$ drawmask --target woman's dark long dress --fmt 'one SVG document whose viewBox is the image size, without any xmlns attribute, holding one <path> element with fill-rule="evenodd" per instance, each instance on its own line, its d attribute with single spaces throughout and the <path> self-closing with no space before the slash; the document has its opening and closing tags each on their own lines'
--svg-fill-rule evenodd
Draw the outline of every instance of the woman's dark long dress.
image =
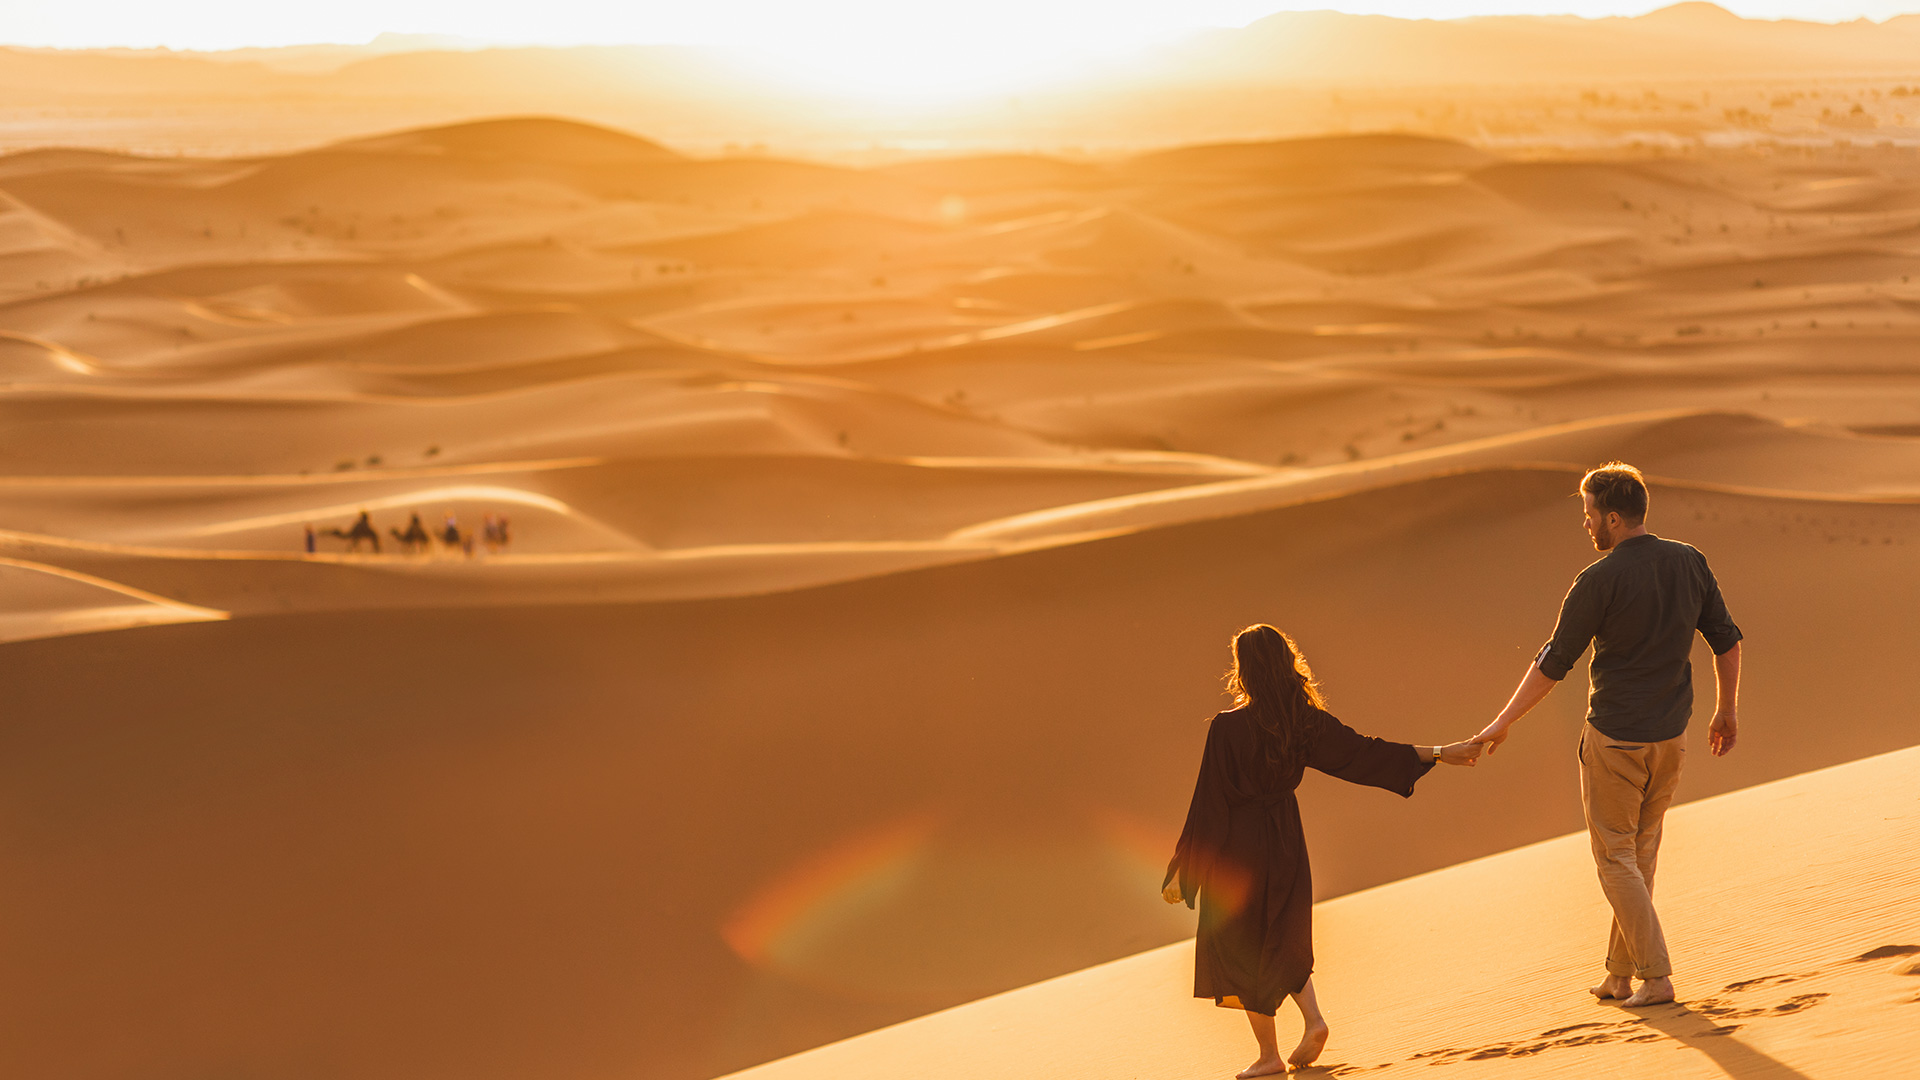
<svg viewBox="0 0 1920 1080">
<path fill-rule="evenodd" d="M 1212 720 L 1190 810 L 1163 886 L 1178 876 L 1181 894 L 1190 908 L 1199 901 L 1194 995 L 1272 1016 L 1283 999 L 1300 991 L 1313 971 L 1311 876 L 1296 794 L 1305 767 L 1279 771 L 1267 763 L 1262 732 L 1247 708 L 1220 713 Z M 1309 752 L 1304 764 L 1340 779 L 1411 796 L 1415 782 L 1434 766 L 1409 745 L 1360 735 L 1329 714 L 1315 709 L 1310 715 Z"/>
</svg>

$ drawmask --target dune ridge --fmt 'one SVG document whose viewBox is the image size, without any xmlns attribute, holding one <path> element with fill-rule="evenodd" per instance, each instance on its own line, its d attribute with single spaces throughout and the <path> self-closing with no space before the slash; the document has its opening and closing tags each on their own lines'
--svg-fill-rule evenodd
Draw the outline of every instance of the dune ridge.
<svg viewBox="0 0 1920 1080">
<path fill-rule="evenodd" d="M 0 612 L 0 643 L 181 622 L 227 619 L 231 613 L 185 604 L 66 568 L 0 557 L 0 576 L 6 579 L 6 608 Z"/>
</svg>

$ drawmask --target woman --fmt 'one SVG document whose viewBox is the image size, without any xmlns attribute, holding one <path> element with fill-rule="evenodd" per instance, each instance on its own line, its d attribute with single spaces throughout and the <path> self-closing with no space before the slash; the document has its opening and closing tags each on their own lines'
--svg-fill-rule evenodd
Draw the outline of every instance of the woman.
<svg viewBox="0 0 1920 1080">
<path fill-rule="evenodd" d="M 1167 903 L 1199 903 L 1194 996 L 1213 998 L 1218 1005 L 1246 1010 L 1261 1056 L 1237 1076 L 1243 1080 L 1313 1063 L 1330 1033 L 1312 990 L 1311 879 L 1295 790 L 1308 766 L 1344 780 L 1411 796 L 1415 782 L 1439 761 L 1472 766 L 1482 750 L 1479 743 L 1461 742 L 1442 747 L 1408 745 L 1361 736 L 1329 714 L 1307 662 L 1288 636 L 1264 623 L 1240 631 L 1233 640 L 1234 663 L 1226 679 L 1236 707 L 1213 717 L 1189 814 L 1162 888 Z M 1273 1018 L 1280 1002 L 1289 996 L 1301 1009 L 1306 1027 L 1297 1049 L 1283 1062 L 1279 1055 Z"/>
</svg>

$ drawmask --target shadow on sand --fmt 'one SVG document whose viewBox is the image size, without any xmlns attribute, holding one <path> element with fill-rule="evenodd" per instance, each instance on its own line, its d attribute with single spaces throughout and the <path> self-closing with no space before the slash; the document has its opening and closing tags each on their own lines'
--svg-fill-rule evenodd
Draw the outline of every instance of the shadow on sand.
<svg viewBox="0 0 1920 1080">
<path fill-rule="evenodd" d="M 1733 1080 L 1810 1080 L 1802 1072 L 1732 1037 L 1711 1018 L 1694 1012 L 1684 1005 L 1676 1004 L 1644 1019 L 1646 1026 L 1706 1055 Z"/>
</svg>

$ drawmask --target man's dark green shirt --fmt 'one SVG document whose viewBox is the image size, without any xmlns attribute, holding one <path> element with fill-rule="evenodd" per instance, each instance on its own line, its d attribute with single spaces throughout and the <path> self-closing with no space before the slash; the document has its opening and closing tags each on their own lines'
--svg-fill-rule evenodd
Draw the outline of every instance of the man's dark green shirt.
<svg viewBox="0 0 1920 1080">
<path fill-rule="evenodd" d="M 1690 652 L 1693 632 L 1701 633 L 1715 655 L 1723 654 L 1741 640 L 1742 633 L 1729 616 L 1719 588 L 1704 556 L 1690 545 L 1646 534 L 1625 539 L 1578 575 L 1564 601 L 1553 636 L 1536 658 L 1536 666 L 1551 679 L 1562 680 L 1590 643 L 1594 645 L 1588 722 L 1612 739 L 1650 743 L 1676 737 L 1685 731 L 1693 700 Z"/>
</svg>

